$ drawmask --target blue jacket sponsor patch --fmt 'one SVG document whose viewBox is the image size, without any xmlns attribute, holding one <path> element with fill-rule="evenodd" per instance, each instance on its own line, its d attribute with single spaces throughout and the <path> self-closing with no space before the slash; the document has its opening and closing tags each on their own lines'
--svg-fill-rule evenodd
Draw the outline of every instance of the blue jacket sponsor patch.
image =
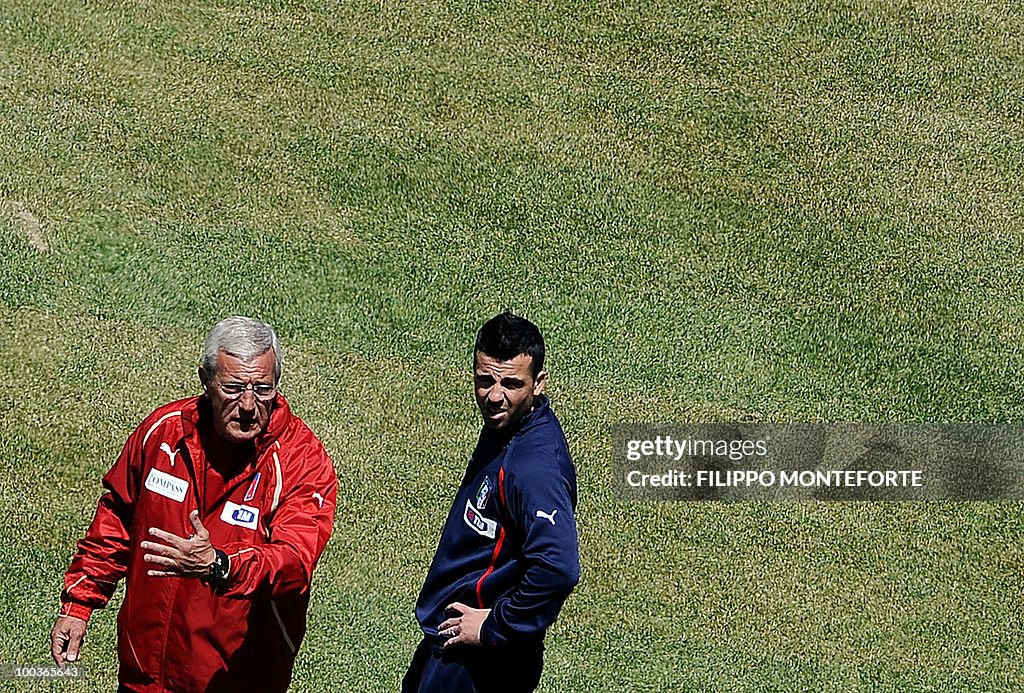
<svg viewBox="0 0 1024 693">
<path fill-rule="evenodd" d="M 497 521 L 486 518 L 473 505 L 471 501 L 467 498 L 464 516 L 465 523 L 479 534 L 491 539 L 495 538 L 498 524 Z"/>
</svg>

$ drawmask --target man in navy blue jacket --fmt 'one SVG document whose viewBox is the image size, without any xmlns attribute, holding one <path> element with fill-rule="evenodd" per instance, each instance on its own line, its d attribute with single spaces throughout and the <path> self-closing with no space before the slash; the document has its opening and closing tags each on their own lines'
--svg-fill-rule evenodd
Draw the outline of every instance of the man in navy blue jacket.
<svg viewBox="0 0 1024 693">
<path fill-rule="evenodd" d="M 562 429 L 545 395 L 544 342 L 536 325 L 507 311 L 489 320 L 479 331 L 474 350 L 475 399 L 483 418 L 483 428 L 450 512 L 416 606 L 416 616 L 424 635 L 403 682 L 403 693 L 510 693 L 535 690 L 541 676 L 544 635 L 579 578 L 578 542 L 574 513 L 577 500 L 576 475 Z"/>
</svg>

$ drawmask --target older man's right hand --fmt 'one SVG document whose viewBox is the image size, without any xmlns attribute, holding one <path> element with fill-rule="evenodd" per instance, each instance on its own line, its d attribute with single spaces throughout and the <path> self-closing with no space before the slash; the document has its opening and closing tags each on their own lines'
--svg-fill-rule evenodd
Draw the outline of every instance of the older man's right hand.
<svg viewBox="0 0 1024 693">
<path fill-rule="evenodd" d="M 80 649 L 82 645 L 87 627 L 86 621 L 72 616 L 60 616 L 51 631 L 51 652 L 55 662 L 62 667 L 69 663 L 74 663 L 80 659 Z"/>
</svg>

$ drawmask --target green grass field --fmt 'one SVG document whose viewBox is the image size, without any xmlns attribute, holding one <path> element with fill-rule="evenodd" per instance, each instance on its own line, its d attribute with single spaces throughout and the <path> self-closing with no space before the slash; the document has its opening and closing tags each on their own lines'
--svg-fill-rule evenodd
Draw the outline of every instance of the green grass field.
<svg viewBox="0 0 1024 693">
<path fill-rule="evenodd" d="M 477 325 L 505 306 L 526 314 L 546 331 L 552 394 L 579 468 L 583 579 L 549 636 L 543 691 L 1018 691 L 1024 689 L 1023 522 L 1016 503 L 638 503 L 615 500 L 611 488 L 611 425 L 628 421 L 1017 422 L 1024 416 L 1024 226 L 1024 9 L 994 0 L 611 2 L 435 2 L 0 0 L 0 653 L 0 663 L 44 664 L 63 572 L 94 511 L 100 478 L 139 419 L 164 401 L 197 392 L 198 344 L 213 322 L 233 312 L 262 317 L 278 327 L 287 350 L 283 390 L 330 450 L 342 483 L 335 532 L 316 576 L 309 628 L 292 685 L 295 692 L 396 690 L 418 638 L 412 607 L 479 424 L 471 399 L 470 346 Z M 110 692 L 116 675 L 113 605 L 93 617 L 86 652 L 87 680 L 65 685 L 0 683 L 2 688 Z"/>
</svg>

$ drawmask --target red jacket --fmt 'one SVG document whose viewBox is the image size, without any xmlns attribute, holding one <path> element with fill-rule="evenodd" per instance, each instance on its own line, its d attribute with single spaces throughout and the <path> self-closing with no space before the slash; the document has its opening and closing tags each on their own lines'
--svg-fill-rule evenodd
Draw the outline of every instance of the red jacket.
<svg viewBox="0 0 1024 693">
<path fill-rule="evenodd" d="M 267 429 L 256 441 L 257 458 L 226 484 L 220 498 L 203 498 L 208 464 L 199 437 L 200 415 L 209 420 L 209 403 L 198 396 L 159 407 L 130 435 L 119 458 L 102 481 L 107 491 L 99 499 L 96 515 L 67 572 L 61 613 L 87 619 L 93 609 L 105 606 L 119 580 L 126 577 L 125 597 L 118 616 L 119 682 L 131 690 L 149 692 L 283 691 L 288 687 L 296 652 L 304 636 L 311 575 L 332 531 L 337 489 L 336 473 L 320 441 L 290 409 L 283 396 L 278 396 Z M 152 526 L 185 537 L 193 532 L 188 516 L 197 507 L 214 546 L 230 555 L 230 573 L 216 592 L 197 579 L 148 577 L 140 545 Z"/>
</svg>

